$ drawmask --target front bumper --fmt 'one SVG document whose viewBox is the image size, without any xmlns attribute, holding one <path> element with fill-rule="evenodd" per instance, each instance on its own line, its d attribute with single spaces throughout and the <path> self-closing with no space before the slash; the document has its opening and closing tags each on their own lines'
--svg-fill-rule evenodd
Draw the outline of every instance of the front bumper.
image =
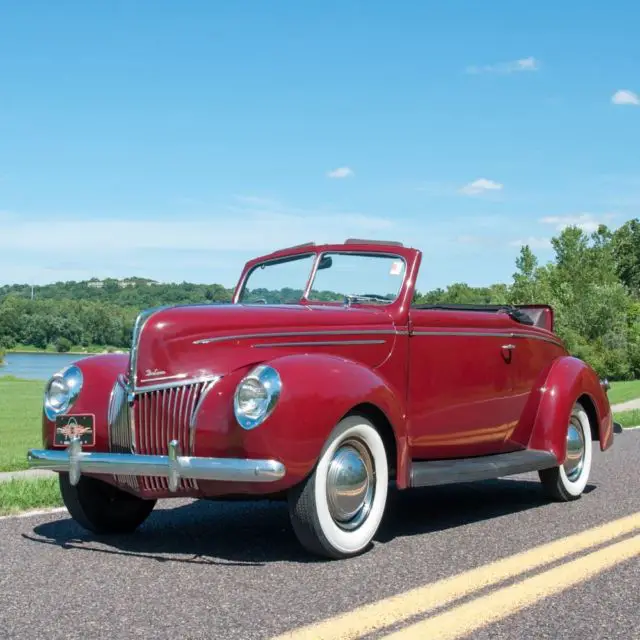
<svg viewBox="0 0 640 640">
<path fill-rule="evenodd" d="M 170 491 L 176 491 L 181 478 L 185 478 L 229 482 L 251 482 L 258 483 L 273 482 L 283 478 L 286 472 L 285 466 L 280 461 L 270 460 L 222 458 L 204 458 L 179 455 L 178 441 L 169 442 L 169 456 L 91 452 L 83 451 L 79 437 L 73 437 L 66 450 L 48 450 L 33 449 L 28 451 L 28 463 L 31 468 L 46 469 L 54 471 L 68 472 L 71 484 L 76 486 L 82 473 L 93 474 L 166 477 Z"/>
</svg>

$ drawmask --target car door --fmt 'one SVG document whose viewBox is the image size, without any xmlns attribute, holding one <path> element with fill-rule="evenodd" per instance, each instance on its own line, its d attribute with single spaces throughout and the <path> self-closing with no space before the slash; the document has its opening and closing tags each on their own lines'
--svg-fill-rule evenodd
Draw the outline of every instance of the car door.
<svg viewBox="0 0 640 640">
<path fill-rule="evenodd" d="M 412 309 L 408 375 L 408 438 L 412 459 L 439 459 L 486 455 L 504 450 L 504 444 L 517 424 L 518 412 L 518 398 L 514 394 L 512 359 L 512 340 L 510 336 L 508 316 L 491 312 Z"/>
</svg>

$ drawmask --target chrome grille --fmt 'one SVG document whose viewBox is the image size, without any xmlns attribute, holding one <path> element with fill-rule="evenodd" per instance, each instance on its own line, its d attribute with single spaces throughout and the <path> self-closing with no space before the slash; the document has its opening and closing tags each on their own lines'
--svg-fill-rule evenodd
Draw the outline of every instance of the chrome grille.
<svg viewBox="0 0 640 640">
<path fill-rule="evenodd" d="M 109 438 L 110 451 L 114 453 L 132 453 L 133 449 L 133 433 L 131 428 L 129 407 L 127 401 L 127 392 L 120 378 L 113 387 L 110 400 L 108 412 Z M 136 476 L 116 475 L 114 477 L 119 483 L 129 487 L 134 490 L 138 490 L 138 482 Z"/>
<path fill-rule="evenodd" d="M 138 454 L 168 455 L 168 445 L 171 440 L 178 440 L 182 455 L 192 455 L 192 446 L 190 425 L 206 383 L 198 382 L 192 384 L 139 393 L 134 408 L 134 419 L 137 445 L 136 449 Z M 158 477 L 143 477 L 143 484 L 148 490 L 160 491 L 169 489 L 167 479 Z M 197 489 L 197 480 L 186 479 L 181 482 L 181 489 Z"/>
<path fill-rule="evenodd" d="M 188 455 L 192 454 L 190 439 L 190 425 L 193 414 L 205 384 L 204 381 L 187 385 L 139 393 L 135 405 L 134 411 L 136 430 L 137 454 L 168 455 L 168 444 L 172 439 L 179 442 L 182 455 Z"/>
<path fill-rule="evenodd" d="M 208 382 L 200 382 L 156 390 L 138 392 L 132 409 L 127 401 L 127 391 L 119 381 L 113 388 L 109 409 L 110 448 L 112 452 L 145 454 L 152 455 L 168 455 L 168 445 L 171 440 L 179 441 L 181 455 L 192 455 L 191 423 Z M 168 491 L 168 483 L 165 477 L 140 476 L 143 489 L 154 492 Z M 116 476 L 118 481 L 133 488 L 138 488 L 137 477 L 128 476 Z M 179 489 L 185 490 L 198 489 L 197 481 L 193 479 L 181 479 Z"/>
</svg>

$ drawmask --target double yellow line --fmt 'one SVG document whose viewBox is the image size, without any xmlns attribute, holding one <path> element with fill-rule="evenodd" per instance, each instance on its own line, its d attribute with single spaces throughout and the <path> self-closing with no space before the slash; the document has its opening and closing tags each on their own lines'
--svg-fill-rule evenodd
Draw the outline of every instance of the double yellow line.
<svg viewBox="0 0 640 640">
<path fill-rule="evenodd" d="M 640 530 L 640 511 L 630 516 L 557 540 L 478 568 L 361 607 L 318 623 L 297 629 L 279 636 L 272 640 L 349 640 L 421 617 L 418 621 L 385 636 L 385 640 L 407 640 L 411 639 L 448 640 L 462 637 L 479 628 L 498 621 L 549 596 L 556 594 L 624 561 L 640 555 L 640 533 L 632 535 Z M 561 560 L 562 564 L 507 586 L 499 588 L 442 612 L 435 611 L 468 596 Z M 568 559 L 592 548 L 611 543 L 573 560 Z M 622 536 L 631 536 L 615 543 Z M 437 612 L 430 617 L 423 617 L 432 612 Z"/>
</svg>

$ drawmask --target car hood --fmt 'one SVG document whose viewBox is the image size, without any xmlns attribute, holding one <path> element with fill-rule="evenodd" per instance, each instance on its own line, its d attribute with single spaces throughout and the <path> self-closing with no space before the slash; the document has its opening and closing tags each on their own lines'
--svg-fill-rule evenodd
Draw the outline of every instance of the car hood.
<svg viewBox="0 0 640 640">
<path fill-rule="evenodd" d="M 287 353 L 328 352 L 359 361 L 372 367 L 378 366 L 390 355 L 396 337 L 392 317 L 383 309 L 327 306 L 222 304 L 224 305 L 191 305 L 153 310 L 140 327 L 134 341 L 131 358 L 131 369 L 138 387 L 161 384 L 168 384 L 205 376 L 222 375 L 241 367 L 259 363 Z"/>
</svg>

